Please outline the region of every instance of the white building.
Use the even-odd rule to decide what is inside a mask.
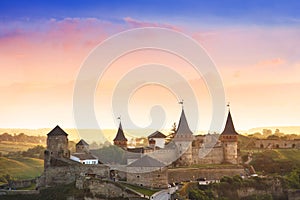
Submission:
[[[83,164],[98,164],[98,158],[97,158],[91,154],[85,153],[73,153],[70,157],[70,159]]]
[[[73,153],[70,157],[71,160],[82,163],[83,164],[98,164],[98,158],[93,155],[89,152],[89,144],[82,139],[76,144],[76,153]]]

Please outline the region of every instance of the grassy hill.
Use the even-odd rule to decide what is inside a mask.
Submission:
[[[23,157],[14,158],[0,157],[0,176],[7,174],[17,179],[27,179],[34,178],[40,176],[43,171],[43,160],[39,159]]]
[[[265,150],[254,152],[253,157],[253,159],[250,164],[254,166],[254,167],[257,171],[266,173],[268,174],[272,173],[283,174],[281,175],[286,174],[290,172],[295,168],[300,168],[300,150],[296,149],[268,149],[270,150]]]

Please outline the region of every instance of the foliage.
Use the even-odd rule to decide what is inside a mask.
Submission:
[[[4,183],[8,183],[9,184],[14,180],[16,179],[9,174],[5,174],[1,176],[0,177],[0,182]]]
[[[25,151],[21,151],[11,152],[6,155],[8,157],[28,157],[42,159],[44,158],[44,152],[46,148],[40,145],[37,145],[37,146],[30,148]]]
[[[166,145],[170,143],[175,136],[176,134],[177,127],[176,122],[174,122],[170,131],[169,135],[167,135],[166,141]]]
[[[194,190],[190,190],[189,193],[189,199],[194,200],[207,200],[214,199],[210,197],[204,192],[206,191],[201,190],[197,190],[193,189]]]
[[[273,198],[271,194],[262,194],[258,195],[253,195],[242,198],[240,199],[243,200],[273,200]]]
[[[23,133],[21,133],[13,135],[6,133],[2,133],[4,134],[0,134],[0,141],[4,141],[19,142],[28,143],[45,144],[46,142],[46,137],[44,136],[30,136]]]
[[[286,176],[286,177],[288,184],[289,188],[298,189],[300,189],[300,168],[296,168],[298,169],[294,169],[291,173]]]
[[[46,149],[46,148],[40,145],[37,146],[32,148],[30,148],[26,151],[23,151],[22,154],[23,157],[27,157],[36,158],[43,159],[44,157],[44,152]]]

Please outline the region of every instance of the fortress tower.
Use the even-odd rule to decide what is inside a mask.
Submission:
[[[185,114],[183,106],[179,122],[178,127],[176,131],[176,134],[173,140],[174,141],[176,145],[178,150],[178,154],[181,155],[181,156],[177,162],[179,165],[183,165],[187,166],[192,164],[192,142],[194,138],[192,131],[190,130]]]
[[[82,139],[76,144],[76,153],[89,153],[89,144]]]
[[[223,131],[221,134],[220,138],[222,143],[224,155],[224,163],[238,164],[237,148],[238,138],[238,134],[235,129],[233,123],[230,111],[229,109],[227,119],[224,130]]]
[[[47,135],[47,149],[45,150],[44,161],[44,167],[46,168],[50,166],[51,157],[58,158],[70,158],[70,152],[68,148],[68,134],[58,126],[55,127],[55,128],[50,131]]]
[[[118,130],[116,136],[113,141],[114,143],[114,145],[118,146],[125,149],[127,148],[127,141],[128,141],[124,134],[122,127],[121,122],[120,122]]]
[[[62,157],[69,158],[70,154],[69,150],[68,149],[68,134],[58,126],[57,126],[47,134],[47,149],[50,153],[51,156],[58,157]]]

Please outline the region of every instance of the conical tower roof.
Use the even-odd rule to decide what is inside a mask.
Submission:
[[[185,114],[183,107],[182,110],[181,115],[178,126],[176,133],[176,135],[193,135],[193,132],[190,130]]]
[[[122,127],[121,122],[120,122],[118,130],[116,136],[113,141],[128,141],[124,134]]]
[[[231,110],[229,110],[226,123],[223,131],[221,134],[222,135],[238,135],[238,134],[235,129],[234,126],[230,111]]]

